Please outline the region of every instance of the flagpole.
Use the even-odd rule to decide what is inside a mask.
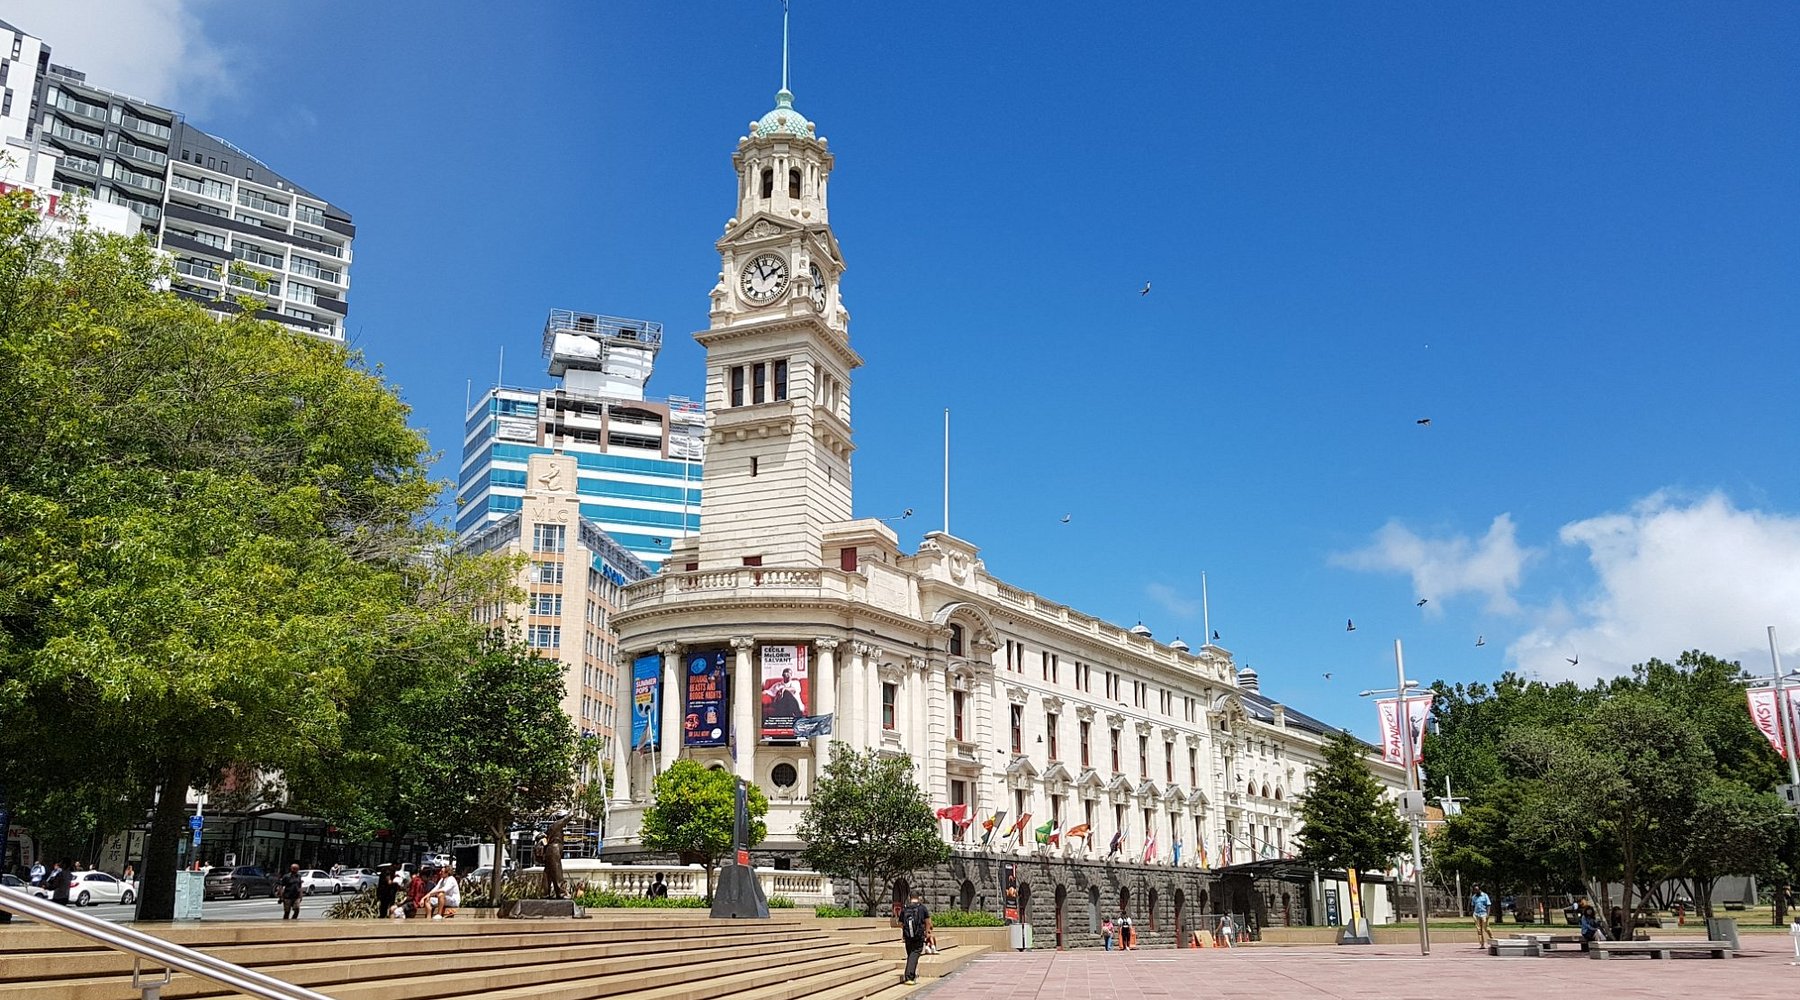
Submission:
[[[1414,770],[1413,738],[1411,708],[1407,701],[1407,681],[1404,670],[1402,643],[1398,637],[1394,643],[1397,674],[1397,711],[1401,728],[1403,759],[1409,793],[1419,791]],[[1425,892],[1419,817],[1409,817],[1415,873],[1415,889],[1419,912],[1419,931],[1421,955],[1429,955],[1428,910]]]
[[[1207,585],[1207,577],[1204,570],[1202,576],[1203,635],[1203,646],[1212,643],[1211,635]]]
[[[946,407],[944,413],[943,468],[943,532],[946,536],[951,534],[950,529],[950,409]]]

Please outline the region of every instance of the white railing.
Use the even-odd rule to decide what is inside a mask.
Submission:
[[[696,865],[687,866],[621,865],[584,859],[565,859],[562,866],[569,881],[583,881],[588,887],[631,897],[644,897],[658,875],[662,877],[670,898],[703,898],[706,893],[706,877],[704,869]],[[832,902],[835,896],[829,876],[813,871],[755,868],[755,872],[765,896],[784,896],[803,906]]]
[[[332,1000],[327,996],[112,922],[94,918],[14,888],[0,888],[0,908],[88,939],[134,957],[134,988],[141,989],[146,997],[156,997],[168,978],[139,985],[137,966],[146,960],[172,971],[178,971],[235,992],[263,1000]]]

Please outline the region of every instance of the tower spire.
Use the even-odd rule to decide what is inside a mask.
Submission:
[[[783,41],[781,90],[789,93],[789,0],[783,0]]]

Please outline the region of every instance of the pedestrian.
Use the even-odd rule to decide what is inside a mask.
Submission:
[[[1110,916],[1103,919],[1100,929],[1103,942],[1103,947],[1105,951],[1112,951],[1114,932],[1114,925]]]
[[[1792,887],[1787,884],[1777,887],[1773,895],[1773,916],[1775,925],[1781,925],[1791,921],[1800,921],[1800,914],[1794,914],[1795,899]]]
[[[1218,934],[1226,948],[1236,947],[1236,930],[1232,916],[1228,913],[1221,916]]]
[[[1601,925],[1595,908],[1591,901],[1584,897],[1577,904],[1582,950],[1589,951],[1591,942],[1607,940],[1606,932]]]
[[[900,911],[899,919],[906,956],[903,984],[915,984],[917,980],[917,968],[918,960],[932,932],[931,918],[919,892],[913,891],[908,902]]]
[[[1610,913],[1610,935],[1613,940],[1626,940],[1625,914],[1622,906],[1614,906]]]
[[[1126,951],[1135,950],[1136,943],[1135,928],[1131,919],[1123,909],[1118,923],[1120,938],[1121,949]]]
[[[122,875],[123,881],[135,884],[136,878],[134,865],[127,863],[124,868]]]
[[[440,919],[453,918],[460,903],[460,883],[456,876],[456,867],[452,864],[446,867],[443,874],[428,895],[427,904],[428,911],[433,911],[431,919]]]
[[[35,861],[30,870],[29,877],[29,885],[41,887],[44,883],[47,873],[44,864],[40,861]]]
[[[378,877],[376,888],[376,898],[378,906],[378,918],[388,918],[393,909],[399,888],[395,878],[394,868],[391,864],[383,866]]]
[[[668,895],[668,889],[662,872],[656,872],[654,880],[646,890],[646,897],[652,899],[666,899]]]
[[[410,877],[406,884],[407,901],[404,908],[405,916],[409,918],[419,916],[425,908],[425,899],[429,886],[429,870],[421,870]]]
[[[1478,936],[1478,950],[1485,950],[1493,941],[1493,935],[1489,927],[1489,919],[1492,901],[1479,884],[1472,886],[1471,907]]]
[[[73,866],[70,860],[66,858],[55,863],[43,886],[50,891],[52,901],[65,905],[70,905],[70,892],[73,879]]]
[[[304,889],[304,883],[298,863],[292,863],[285,874],[278,880],[277,893],[282,905],[283,919],[299,919],[301,901]]]

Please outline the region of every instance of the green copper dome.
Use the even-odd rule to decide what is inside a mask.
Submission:
[[[756,122],[751,137],[760,137],[780,135],[789,135],[809,138],[813,136],[813,124],[793,108],[793,94],[784,88],[776,94],[777,106]]]

